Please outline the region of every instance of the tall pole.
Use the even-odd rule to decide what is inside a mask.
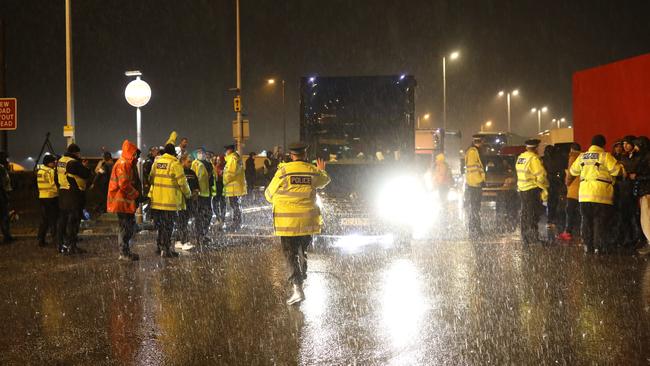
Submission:
[[[282,98],[283,118],[283,153],[285,153],[287,148],[286,135],[287,125],[286,127],[287,121],[286,115],[285,94],[285,81],[283,78],[282,83]]]
[[[447,124],[447,112],[446,91],[446,56],[443,56],[442,68],[443,72],[443,129],[446,130]]]
[[[508,132],[511,133],[511,94],[512,93],[508,92],[507,97],[507,116],[508,128]]]
[[[141,152],[142,150],[141,137],[141,110],[138,106],[138,108],[136,108],[136,129],[137,147]]]
[[[538,118],[538,133],[541,133],[541,113],[542,113],[541,109],[539,109],[537,110]]]
[[[5,80],[6,80],[5,73],[5,36],[4,22],[0,18],[0,97],[6,97],[6,91]],[[0,150],[8,154],[8,134],[6,130],[3,130],[1,135]]]
[[[241,97],[241,66],[240,43],[240,1],[236,0],[236,77],[237,89],[238,97]],[[236,112],[236,120],[238,128],[237,145],[237,150],[240,155],[243,153],[243,131],[242,116],[241,111]]]
[[[70,128],[72,128],[72,135],[66,138],[67,146],[75,142],[75,133],[74,128],[75,124],[74,119],[73,85],[72,62],[72,56],[71,51],[72,47],[71,38],[71,17],[70,0],[66,0],[65,3],[66,44],[66,125]]]

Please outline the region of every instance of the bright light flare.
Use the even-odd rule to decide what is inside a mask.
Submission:
[[[423,118],[426,120],[429,120],[430,119],[430,115],[431,114],[428,113],[424,114]]]
[[[516,89],[512,91],[511,95],[516,96],[520,95],[519,94],[519,90]]]
[[[544,113],[548,111],[548,107],[544,106],[545,107],[542,107],[541,111]]]
[[[486,127],[491,127],[492,125],[492,121],[488,121],[485,123]]]
[[[450,54],[450,60],[455,60],[459,58],[460,54],[458,51],[455,51]]]
[[[272,79],[267,79],[267,84],[271,85],[275,84],[276,80],[275,82],[275,79],[270,78]]]
[[[498,94],[499,97],[503,97],[505,94],[505,92],[503,91],[499,91]]]
[[[531,111],[532,113],[536,113],[537,112],[537,108],[532,108]]]
[[[378,192],[377,205],[378,215],[389,223],[406,226],[411,228],[415,236],[420,236],[432,226],[440,208],[441,203],[435,193],[427,190],[423,179],[419,179],[415,176],[399,176],[395,178],[387,181],[382,189]],[[398,189],[401,194],[395,194]]]

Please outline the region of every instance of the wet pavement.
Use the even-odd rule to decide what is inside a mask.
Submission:
[[[332,238],[309,253],[309,269],[305,292],[308,299],[298,307],[284,305],[287,294],[279,241],[264,234],[219,236],[221,246],[202,252],[183,255],[175,260],[155,257],[152,235],[139,235],[134,251],[141,254],[139,263],[117,262],[116,238],[86,238],[80,245],[89,252],[79,257],[61,257],[51,248],[41,248],[26,239],[0,249],[0,365],[48,364],[139,365],[442,365],[507,365],[650,365],[650,266],[646,258],[625,255],[585,256],[578,247],[555,246],[523,248],[516,235],[496,232],[483,242],[475,243],[462,239],[462,230],[447,230],[396,248],[388,239]]]

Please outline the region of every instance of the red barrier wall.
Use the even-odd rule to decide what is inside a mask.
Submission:
[[[599,133],[606,136],[609,150],[615,140],[629,134],[650,136],[650,54],[636,57],[577,72],[573,76],[573,124],[575,140],[581,144],[585,150],[589,145],[592,136]]]

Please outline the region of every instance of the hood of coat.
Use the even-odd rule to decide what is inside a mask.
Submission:
[[[121,157],[128,161],[131,161],[135,159],[135,157],[137,149],[136,145],[131,142],[125,139],[122,145],[122,152]]]

